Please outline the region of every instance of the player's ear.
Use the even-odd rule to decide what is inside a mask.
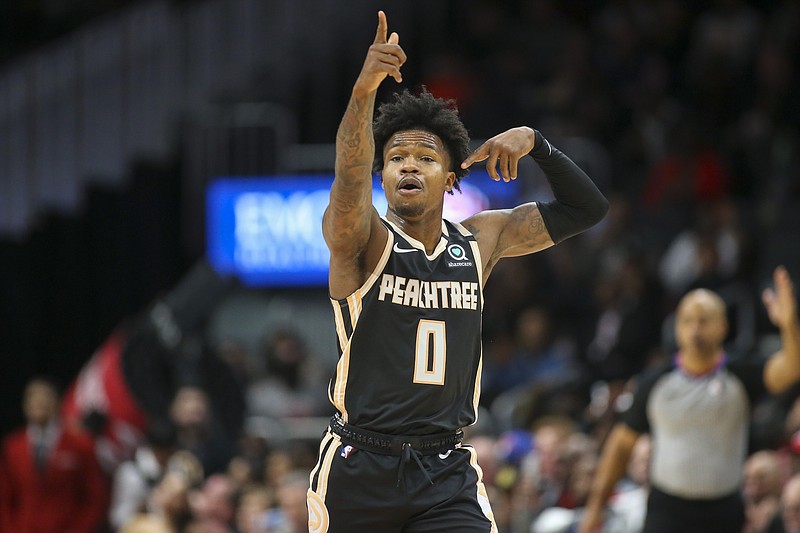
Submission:
[[[450,192],[453,188],[456,182],[456,176],[455,172],[448,172],[445,188],[447,192]]]

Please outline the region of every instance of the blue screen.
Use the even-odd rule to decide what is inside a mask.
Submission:
[[[322,235],[322,216],[328,203],[333,174],[318,175],[250,177],[244,178],[221,178],[212,182],[207,190],[207,258],[220,274],[237,276],[246,285],[266,287],[287,286],[324,286],[327,282],[329,253]],[[445,195],[444,217],[458,222],[480,210],[513,206],[519,203],[519,182],[493,182],[484,171],[472,171],[461,184],[462,194]],[[378,179],[373,182],[373,203],[382,216],[386,211],[386,200]]]

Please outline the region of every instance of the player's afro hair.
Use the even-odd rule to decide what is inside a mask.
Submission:
[[[469,133],[458,115],[455,101],[436,98],[423,86],[419,95],[412,95],[407,89],[394,95],[394,99],[379,106],[378,113],[373,125],[373,132],[375,144],[375,156],[373,164],[373,172],[380,173],[383,168],[383,150],[390,137],[398,131],[417,129],[431,132],[440,138],[448,153],[450,165],[449,171],[454,172],[456,177],[454,187],[460,191],[459,181],[470,171],[460,168],[460,164],[469,154]]]

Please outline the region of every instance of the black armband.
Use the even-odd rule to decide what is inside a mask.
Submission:
[[[548,157],[552,155],[553,147],[544,137],[539,130],[534,129],[535,140],[534,141],[534,147],[529,154],[537,161]]]
[[[559,243],[566,239],[584,231],[600,221],[605,216],[609,205],[608,201],[582,169],[577,166],[571,159],[550,144],[538,130],[534,130],[535,134],[534,148],[530,154],[544,172],[550,184],[555,197],[554,202],[539,202],[538,207],[553,243]]]

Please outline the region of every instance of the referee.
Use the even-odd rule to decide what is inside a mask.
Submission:
[[[671,363],[642,377],[631,407],[611,433],[605,446],[580,531],[586,533],[601,532],[605,504],[622,476],[637,438],[643,433],[652,434],[651,484],[644,533],[729,533],[741,531],[744,521],[744,509],[740,494],[741,473],[747,450],[747,439],[751,406],[764,392],[777,393],[786,389],[800,378],[800,326],[792,282],[785,268],[779,266],[774,273],[775,290],[764,291],[763,299],[771,321],[780,331],[782,348],[764,361],[745,362],[729,361],[722,346],[727,333],[725,306],[721,298],[713,292],[701,289],[690,292],[680,302],[677,310],[675,330],[679,350]]]

